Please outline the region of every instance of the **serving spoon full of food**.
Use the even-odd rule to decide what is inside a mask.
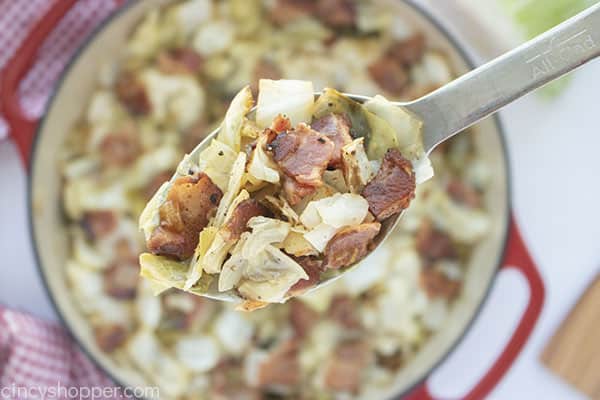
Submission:
[[[355,266],[386,238],[414,197],[416,186],[434,175],[427,156],[440,143],[523,95],[561,76],[600,55],[600,7],[599,3],[548,32],[417,100],[405,103],[391,102],[381,96],[370,97],[340,93],[331,88],[315,94],[312,82],[293,80],[260,80],[257,104],[249,87],[242,89],[232,101],[220,127],[206,137],[180,164],[171,180],[164,183],[147,205],[139,219],[149,252],[140,256],[141,274],[151,282],[157,293],[173,287],[213,299],[238,302],[241,309],[251,310],[314,290],[334,280]]]

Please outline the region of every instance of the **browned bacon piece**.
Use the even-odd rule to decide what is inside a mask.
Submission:
[[[111,166],[124,167],[129,165],[135,161],[142,151],[141,143],[135,132],[126,129],[118,132],[107,134],[102,140],[99,145],[99,151],[104,165]]]
[[[410,66],[418,62],[422,59],[426,46],[424,34],[418,33],[404,40],[395,42],[387,49],[387,55],[399,64],[405,66]]]
[[[448,183],[447,187],[447,191],[451,198],[458,203],[471,208],[477,208],[481,207],[481,194],[472,186],[459,179],[455,178]]]
[[[124,326],[117,324],[109,324],[107,325],[99,325],[94,328],[94,335],[96,342],[102,351],[109,353],[114,351],[126,341],[127,337],[127,330]]]
[[[96,211],[89,211],[85,212],[80,223],[84,232],[89,240],[95,240],[106,236],[113,232],[116,227],[118,222],[116,212],[109,210],[98,210]]]
[[[416,247],[420,255],[426,259],[432,261],[445,258],[456,258],[457,255],[456,250],[450,238],[446,233],[435,228],[430,220],[424,220],[418,230],[416,237]]]
[[[357,14],[356,5],[353,0],[319,0],[318,3],[316,13],[317,17],[325,24],[335,29],[351,28],[355,26]]]
[[[445,273],[431,266],[427,266],[421,271],[420,278],[420,285],[427,294],[429,298],[444,298],[450,300],[454,298],[459,293],[461,286],[461,281],[450,279]]]
[[[298,358],[299,346],[299,342],[295,337],[282,343],[269,355],[268,359],[260,364],[258,376],[258,384],[260,387],[279,386],[292,386],[298,384],[301,378],[301,370]]]
[[[308,256],[304,256],[295,258],[295,259],[301,266],[305,271],[309,278],[305,280],[306,279],[301,279],[295,284],[290,288],[290,293],[296,294],[300,294],[310,288],[315,286],[319,282],[322,265],[322,261],[316,258]]]
[[[156,228],[147,242],[147,248],[154,254],[166,256],[180,260],[184,260],[192,256],[199,239],[199,233],[204,228],[215,211],[222,197],[222,192],[211,180],[206,174],[198,173],[197,174],[178,178],[170,188],[165,202],[160,206],[160,226]]]
[[[358,329],[362,326],[358,312],[358,305],[354,299],[346,295],[337,295],[332,300],[328,312],[328,316],[334,321],[349,329]]]
[[[137,259],[134,256],[127,259],[120,259],[114,262],[109,268],[104,271],[104,291],[111,297],[121,300],[130,300],[135,298],[139,279],[139,267]]]
[[[203,58],[197,52],[190,48],[183,47],[168,50],[161,52],[158,57],[158,67],[164,74],[186,74],[193,75],[200,71],[203,63]]]
[[[333,156],[329,163],[328,167],[333,168],[340,167],[342,162],[342,147],[352,142],[352,137],[350,134],[350,122],[345,116],[338,114],[329,114],[316,120],[311,124],[311,128],[328,137],[335,145]]]
[[[115,85],[115,89],[117,96],[123,105],[127,108],[129,112],[135,115],[148,115],[152,109],[149,97],[143,84],[133,73],[125,73],[120,76]]]
[[[377,174],[365,187],[362,192],[362,196],[368,201],[370,210],[380,222],[391,216],[400,212],[408,207],[415,194],[415,176],[410,161],[404,158],[397,149],[390,149],[386,152],[381,166]]]
[[[268,147],[272,154],[274,159],[289,179],[284,181],[284,190],[291,205],[297,204],[299,199],[312,192],[313,189],[322,185],[322,176],[333,155],[335,144],[324,135],[314,130],[302,123],[295,129],[278,134]]]
[[[356,340],[352,340],[341,343],[335,350],[325,369],[324,382],[326,387],[335,391],[357,393],[360,389],[362,374],[365,368],[370,361],[370,350],[367,342]]]
[[[290,302],[290,310],[289,314],[290,322],[296,335],[301,338],[305,337],[319,320],[319,313],[307,305],[300,300],[292,299]]]
[[[387,56],[383,56],[375,61],[368,67],[368,71],[373,80],[377,83],[380,88],[393,95],[398,96],[402,94],[408,85],[409,81],[409,77],[407,72],[404,67],[396,62],[391,58]]]
[[[336,269],[354,264],[359,261],[369,253],[369,246],[379,231],[381,226],[377,221],[371,223],[365,223],[355,226],[346,227],[337,232],[328,243],[324,251],[325,258],[324,261],[324,268]]]
[[[265,216],[269,214],[269,210],[255,199],[247,199],[238,204],[234,210],[230,219],[223,225],[224,232],[227,235],[226,240],[235,240],[239,239],[242,233],[247,230],[247,222],[253,217],[262,215]]]

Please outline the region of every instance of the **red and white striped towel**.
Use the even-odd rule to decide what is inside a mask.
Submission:
[[[80,351],[64,328],[55,323],[44,321],[30,315],[0,307],[0,398],[25,400],[32,399],[53,399],[92,398],[92,393],[100,394],[95,399],[111,399],[120,398],[119,389],[114,387],[114,383],[93,365],[91,361]]]
[[[29,73],[21,83],[20,92],[23,108],[29,116],[39,117],[42,112],[51,89],[58,76],[72,55],[93,29],[117,7],[117,2],[113,0],[79,0],[49,36],[40,50],[37,61]],[[0,71],[13,56],[31,29],[54,3],[61,0],[0,0]],[[0,114],[0,139],[5,138],[8,132],[8,127]]]

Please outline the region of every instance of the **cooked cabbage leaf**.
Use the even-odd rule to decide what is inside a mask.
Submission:
[[[241,143],[241,131],[244,120],[245,117],[252,107],[254,102],[253,96],[249,86],[246,86],[234,97],[226,113],[217,138],[236,152],[236,153],[240,151]]]
[[[259,127],[264,128],[269,127],[274,119],[279,115],[283,115],[290,119],[293,127],[302,122],[310,123],[314,105],[314,91],[312,82],[296,80],[277,80],[261,79],[259,82],[259,92],[256,113],[256,121]]]
[[[213,139],[208,147],[201,152],[198,159],[199,161],[198,165],[200,170],[209,176],[214,184],[218,186],[221,191],[225,192],[227,189],[233,165],[238,154],[228,145],[216,139]]]

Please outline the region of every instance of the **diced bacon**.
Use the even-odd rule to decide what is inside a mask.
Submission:
[[[352,0],[319,0],[317,8],[317,16],[322,22],[331,27],[336,29],[351,28],[356,25],[356,14],[357,14],[355,2]]]
[[[407,87],[409,82],[409,77],[407,72],[404,67],[396,62],[388,56],[383,56],[370,65],[368,69],[369,74],[379,87],[392,95],[397,96],[401,95]]]
[[[337,232],[328,243],[324,251],[325,258],[324,261],[324,268],[336,269],[354,264],[359,261],[367,255],[371,244],[374,238],[379,232],[381,225],[377,222],[365,223],[355,226],[346,227]]]
[[[97,344],[102,351],[108,353],[115,351],[119,347],[126,341],[128,333],[126,328],[121,325],[115,324],[109,324],[105,325],[99,325],[94,328],[94,336]]]
[[[337,295],[331,301],[328,312],[328,316],[334,321],[349,329],[358,329],[362,326],[358,312],[359,306],[355,300],[346,295]]]
[[[228,236],[224,239],[229,240],[235,240],[239,239],[242,233],[247,230],[247,222],[253,217],[262,215],[266,217],[269,213],[267,208],[261,204],[255,199],[247,199],[238,204],[234,210],[230,219],[223,226],[224,231]]]
[[[260,364],[258,375],[258,383],[259,387],[281,386],[292,386],[298,384],[301,379],[301,369],[298,358],[299,347],[300,343],[297,339],[290,339],[278,345],[265,361]]]
[[[295,284],[291,287],[290,292],[297,296],[308,289],[313,287],[319,282],[322,265],[322,261],[313,257],[307,256],[294,258],[298,262],[308,275],[309,279],[301,279]]]
[[[329,138],[313,130],[305,124],[301,123],[296,129],[278,134],[268,146],[268,150],[273,154],[273,158],[289,179],[284,182],[284,191],[288,200],[292,205],[297,204],[300,199],[308,194],[312,193],[312,189],[323,185],[322,176],[333,155],[335,145]]]
[[[148,249],[154,254],[167,256],[180,260],[184,260],[192,256],[199,239],[199,233],[205,227],[216,210],[222,196],[222,192],[211,180],[206,174],[198,173],[197,174],[178,178],[170,188],[165,203],[160,206],[160,226],[155,229],[147,243]]]
[[[305,16],[314,14],[316,11],[316,0],[277,0],[274,6],[270,10],[269,17],[276,25],[285,25]]]
[[[91,211],[85,212],[81,221],[81,226],[86,235],[89,240],[95,240],[106,236],[115,230],[118,222],[116,212],[109,210],[99,210],[97,211]]]
[[[176,48],[161,52],[158,57],[158,67],[164,74],[195,74],[200,71],[203,63],[203,58],[191,48]]]
[[[407,67],[417,63],[422,59],[426,46],[424,34],[418,33],[404,40],[395,42],[387,49],[387,55],[399,64]]]
[[[475,188],[470,185],[459,179],[455,178],[448,183],[447,187],[447,191],[451,198],[458,203],[471,208],[477,208],[481,207],[481,195]]]
[[[345,116],[338,114],[329,114],[318,119],[311,124],[311,128],[326,136],[333,141],[335,145],[334,152],[329,164],[328,167],[333,168],[337,168],[341,166],[342,160],[342,147],[352,142],[352,137],[350,134],[350,122]]]
[[[305,337],[319,320],[319,313],[300,300],[294,299],[290,301],[290,310],[289,314],[290,322],[296,335],[301,338]]]
[[[426,259],[432,261],[445,258],[457,258],[457,253],[450,237],[445,233],[435,228],[430,220],[424,220],[418,230],[416,237],[416,247],[420,255]]]
[[[152,108],[148,95],[144,86],[140,80],[132,73],[125,73],[120,76],[115,85],[115,89],[117,96],[123,105],[127,108],[129,112],[135,115],[146,115],[150,113]]]
[[[121,300],[130,300],[135,298],[137,290],[137,286],[139,278],[139,266],[137,261],[134,257],[127,259],[122,259],[118,260],[107,269],[104,272],[104,291],[111,297]]]
[[[461,281],[450,279],[444,272],[431,266],[427,266],[420,272],[420,285],[424,291],[425,291],[429,298],[442,298],[450,300],[454,298],[459,292],[461,288]]]
[[[142,151],[141,144],[135,132],[128,130],[126,130],[108,134],[102,140],[99,145],[99,150],[103,163],[108,166],[124,167],[129,165],[135,161]]]
[[[163,171],[154,176],[150,181],[144,188],[144,195],[147,200],[150,200],[152,197],[158,190],[162,185],[164,183],[170,180],[174,173],[174,171]]]
[[[255,97],[258,93],[258,84],[260,79],[265,79],[278,80],[282,78],[282,73],[280,69],[274,62],[270,60],[265,58],[261,58],[256,64],[253,71],[253,77],[251,85],[251,90]]]
[[[336,349],[333,355],[327,364],[324,377],[324,383],[327,388],[335,391],[344,392],[357,393],[360,389],[363,372],[370,361],[370,350],[367,342],[356,340],[342,342]]]
[[[404,158],[397,149],[390,149],[386,152],[381,166],[377,174],[365,187],[362,192],[362,196],[368,201],[370,210],[380,222],[387,218],[400,212],[408,207],[415,194],[415,176],[410,161]]]

